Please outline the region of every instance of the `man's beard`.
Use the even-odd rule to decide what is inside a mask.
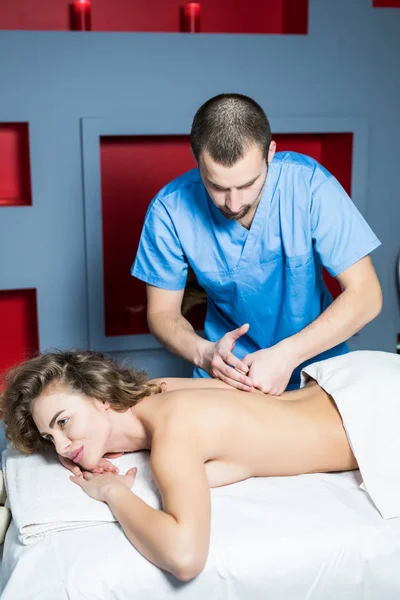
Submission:
[[[234,220],[236,221],[240,220],[249,213],[250,210],[252,209],[253,205],[246,205],[237,213],[233,213],[225,208],[219,208],[219,210],[223,215],[225,217],[230,220]]]
[[[262,185],[258,195],[255,201],[251,204],[246,205],[237,213],[233,213],[225,208],[223,207],[217,209],[223,214],[223,216],[230,220],[239,221],[243,219],[252,209],[253,207],[257,208],[264,190],[267,178],[268,172],[268,166],[267,171]]]

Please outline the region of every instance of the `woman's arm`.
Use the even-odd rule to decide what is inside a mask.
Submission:
[[[163,511],[153,509],[127,489],[120,486],[110,487],[105,499],[132,544],[149,560],[161,568],[170,572],[182,581],[188,581],[200,573],[207,559],[210,533],[210,492],[203,460],[192,437],[179,433],[172,436],[165,434],[153,444],[151,455],[151,468],[162,497]]]
[[[200,573],[207,559],[210,533],[210,492],[203,459],[193,432],[189,434],[184,425],[165,428],[162,434],[153,440],[151,455],[151,467],[162,498],[163,510],[153,509],[129,489],[133,481],[132,477],[112,475],[98,475],[86,474],[84,478],[71,478],[92,497],[107,503],[130,541],[147,559],[159,567],[170,572],[182,581],[188,581]]]

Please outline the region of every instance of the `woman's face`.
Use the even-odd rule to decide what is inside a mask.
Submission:
[[[72,460],[85,469],[89,470],[94,468],[102,457],[107,451],[107,441],[110,437],[111,425],[107,411],[108,405],[96,399],[88,397],[81,393],[71,390],[63,382],[58,382],[50,386],[33,402],[32,415],[33,419],[41,435],[53,443],[58,454]]]

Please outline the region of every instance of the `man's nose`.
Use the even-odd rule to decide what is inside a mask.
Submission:
[[[240,195],[238,190],[230,190],[226,195],[225,202],[227,207],[230,211],[235,213],[240,211],[241,206],[241,202]]]

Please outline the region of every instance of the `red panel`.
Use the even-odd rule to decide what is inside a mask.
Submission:
[[[277,143],[277,152],[290,150],[311,156],[321,164],[337,178],[350,196],[351,194],[352,157],[353,147],[353,134],[349,133],[317,134],[280,134],[272,137]]]
[[[110,336],[137,333],[147,333],[145,284],[130,276],[130,268],[135,256],[146,210],[152,198],[167,183],[195,165],[190,149],[189,136],[141,136],[135,137],[101,137],[102,208],[105,311],[106,335]],[[312,156],[336,176],[350,194],[352,154],[352,134],[310,134],[276,135],[278,151],[291,150]],[[204,321],[204,307],[194,307],[187,315],[195,328],[200,329]],[[335,298],[341,291],[339,284],[325,270],[324,279]]]
[[[31,194],[28,123],[8,123],[6,124],[0,124],[0,206],[30,205],[32,203]]]
[[[392,8],[400,8],[400,0],[373,0],[373,7]]]
[[[244,0],[201,0],[201,31],[206,32],[255,33],[288,33],[307,34],[307,22],[308,0],[253,0],[250,4]],[[92,0],[92,29],[99,31],[145,31],[176,32],[180,30],[181,9],[186,0]],[[8,0],[0,3],[0,29],[66,30],[70,29],[70,12],[68,0]]]
[[[280,135],[273,137],[277,141],[278,151],[290,150],[306,154],[314,158],[336,177],[350,196],[351,194],[352,157],[353,145],[353,135],[350,133],[339,133],[335,134],[308,134]],[[340,285],[336,279],[330,276],[324,268],[323,273],[323,277],[326,285],[335,299],[342,291]]]
[[[0,329],[1,333],[0,356],[0,372],[2,373],[10,367],[38,352],[39,348],[38,322],[37,315],[36,289],[24,289],[22,290],[14,290],[0,291]]]
[[[308,33],[308,0],[284,0],[283,5],[282,33],[287,34],[304,34]]]
[[[139,137],[109,137],[101,138],[102,207],[103,224],[104,268],[104,283],[106,322],[106,335],[117,335],[148,332],[145,307],[146,303],[145,285],[130,275],[130,268],[134,259],[146,211],[150,201],[162,187],[185,171],[195,167],[188,136],[165,136]]]

